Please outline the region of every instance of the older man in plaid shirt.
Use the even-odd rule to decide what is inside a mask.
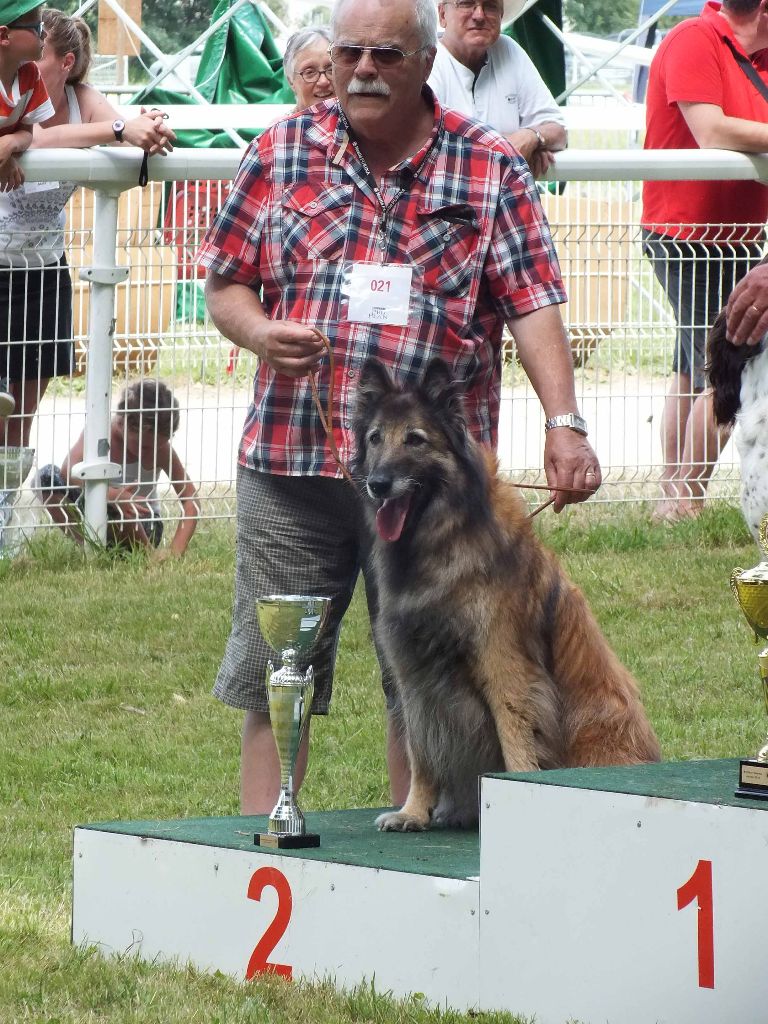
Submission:
[[[233,626],[214,692],[225,702],[245,710],[241,763],[241,802],[243,813],[269,813],[279,790],[279,766],[270,727],[264,680],[269,655],[254,620],[253,598],[264,593],[317,593],[333,596],[332,618],[311,655],[317,681],[312,713],[327,713],[339,626],[365,562],[355,492],[339,475],[311,396],[307,373],[317,371],[321,398],[333,386],[338,410],[332,431],[343,461],[349,458],[351,410],[359,367],[369,355],[383,359],[398,378],[417,378],[430,358],[441,355],[465,384],[468,421],[475,438],[489,445],[496,441],[500,391],[502,328],[508,323],[516,339],[519,355],[551,423],[546,435],[545,466],[557,510],[600,486],[600,469],[578,416],[570,352],[558,306],[566,298],[547,225],[525,161],[501,136],[440,106],[426,84],[436,50],[436,13],[433,0],[338,0],[333,16],[331,58],[337,97],[274,124],[246,152],[233,188],[200,249],[199,262],[209,269],[206,291],[209,312],[222,334],[260,357],[239,455],[236,590]],[[393,800],[401,802],[407,790],[407,763],[399,733],[390,725],[388,757]],[[328,335],[336,359],[333,382],[322,343],[313,327]],[[297,763],[296,782],[304,777],[307,737]]]

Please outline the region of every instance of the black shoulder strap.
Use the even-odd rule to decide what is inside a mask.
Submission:
[[[758,74],[749,58],[745,55],[737,50],[732,41],[726,37],[724,40],[733,54],[734,58],[741,67],[745,74],[750,80],[764,99],[768,102],[768,87]]]

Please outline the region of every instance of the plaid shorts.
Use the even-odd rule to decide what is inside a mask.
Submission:
[[[281,593],[326,596],[333,598],[328,619],[315,644],[300,667],[314,666],[315,687],[312,714],[327,714],[331,697],[333,672],[342,618],[351,600],[359,572],[365,570],[367,544],[357,495],[345,480],[318,476],[290,477],[260,473],[238,465],[237,480],[236,549],[235,595],[232,627],[213,692],[222,702],[244,710],[268,712],[265,678],[268,660],[279,666],[279,656],[263,641],[256,618],[255,603],[258,596]],[[365,574],[369,611],[375,615],[375,595],[369,574]],[[394,689],[388,671],[382,672],[388,704],[392,705]]]

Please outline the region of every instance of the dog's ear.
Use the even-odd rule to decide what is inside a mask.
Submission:
[[[356,406],[357,416],[365,416],[387,395],[396,390],[396,386],[392,377],[386,367],[377,358],[367,358],[363,365],[360,374],[357,392]]]
[[[451,368],[445,361],[439,358],[434,358],[428,364],[418,390],[429,405],[440,412],[442,424],[446,426],[453,441],[459,447],[464,448],[467,429],[462,390],[459,384],[454,380]]]
[[[463,414],[463,401],[462,392],[453,378],[451,369],[445,361],[439,358],[433,358],[427,366],[419,386],[419,390],[429,403],[441,409]]]
[[[397,390],[394,380],[384,365],[376,358],[368,358],[362,366],[354,403],[353,432],[355,440],[355,450],[350,466],[353,476],[357,477],[363,473],[363,467],[366,457],[365,437],[367,428],[380,402],[388,395]]]
[[[740,407],[741,378],[744,365],[762,350],[762,346],[734,345],[726,339],[726,317],[725,310],[721,310],[708,334],[707,345],[707,373],[713,389],[713,411],[716,422],[721,425],[733,424]]]

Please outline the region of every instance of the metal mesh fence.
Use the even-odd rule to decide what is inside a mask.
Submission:
[[[573,353],[579,402],[604,471],[605,484],[596,500],[603,502],[651,500],[661,497],[662,456],[659,427],[672,368],[676,323],[642,247],[640,228],[640,181],[570,181],[563,187],[543,186],[543,202],[552,228],[570,300],[563,310]],[[147,188],[126,191],[120,196],[116,264],[129,268],[128,278],[116,290],[112,408],[125,382],[158,377],[171,386],[182,413],[173,444],[189,476],[199,487],[203,518],[225,518],[233,515],[236,454],[254,371],[254,356],[235,349],[218,334],[205,313],[202,278],[194,263],[194,254],[229,185],[226,181],[151,182]],[[79,270],[91,264],[94,226],[92,192],[78,188],[69,203],[64,245],[72,273],[75,364],[72,374],[54,378],[43,394],[39,385],[27,447],[34,449],[34,467],[24,487],[8,477],[6,489],[15,500],[14,524],[19,531],[51,526],[34,485],[34,469],[49,464],[60,465],[83,429],[86,405],[84,373],[88,358],[88,284],[78,279]],[[543,417],[538,401],[516,358],[510,338],[504,352],[503,395],[499,450],[502,468],[520,481],[543,483]],[[738,465],[729,442],[719,457],[709,495],[731,498],[737,493]],[[180,509],[164,466],[157,465],[163,513],[171,531]]]

